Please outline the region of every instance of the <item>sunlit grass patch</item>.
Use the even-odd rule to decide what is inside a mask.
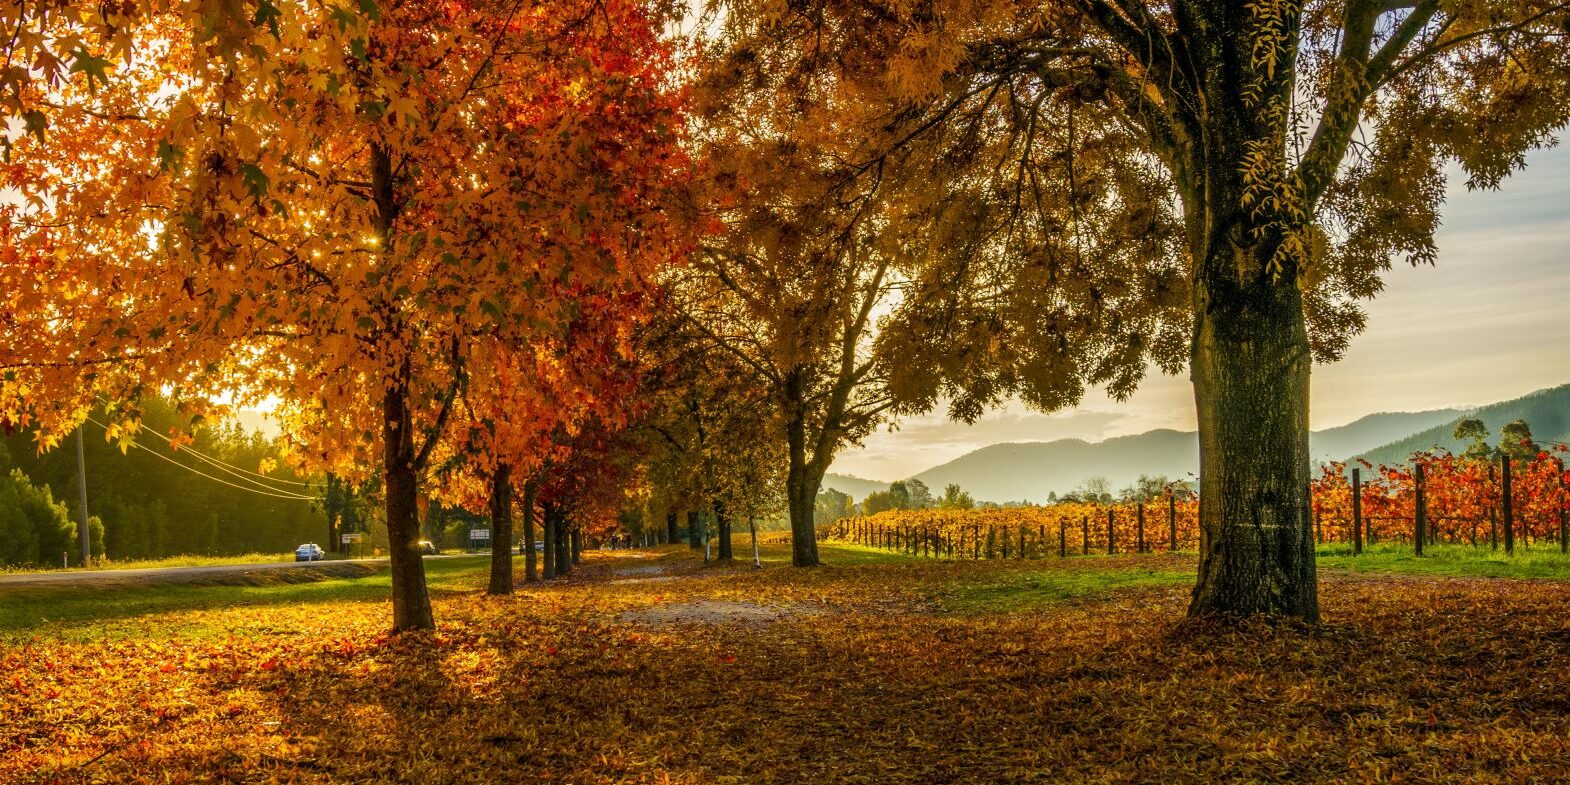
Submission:
[[[351,604],[387,601],[390,596],[390,575],[383,569],[359,578],[339,578],[303,583],[282,582],[260,585],[98,585],[0,588],[0,641],[44,636],[74,640],[126,636],[163,638],[175,635],[206,637],[242,632],[266,612],[285,609],[294,623],[311,628],[331,629],[333,618]],[[433,597],[482,588],[488,566],[487,558],[477,557],[426,560],[425,567]],[[277,626],[270,621],[261,626]]]
[[[1410,544],[1381,544],[1365,546],[1363,554],[1353,556],[1351,546],[1344,544],[1321,546],[1318,551],[1318,564],[1322,569],[1477,577],[1570,579],[1570,555],[1561,554],[1556,544],[1538,544],[1529,548],[1518,542],[1514,555],[1506,555],[1502,545],[1497,551],[1488,547],[1448,544],[1429,546],[1422,557],[1417,557]]]

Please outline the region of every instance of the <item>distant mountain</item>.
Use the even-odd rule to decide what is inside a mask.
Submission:
[[[870,493],[889,489],[889,483],[868,480],[853,476],[829,473],[824,476],[821,489],[835,489],[850,496],[858,502],[862,500]]]
[[[1441,447],[1456,452],[1465,448],[1464,444],[1452,438],[1455,423],[1463,417],[1475,417],[1482,420],[1490,432],[1490,443],[1496,442],[1502,425],[1521,418],[1530,425],[1535,439],[1542,441],[1570,442],[1570,384],[1535,392],[1519,398],[1482,407],[1381,446],[1364,448],[1361,452],[1353,451],[1347,455],[1363,458],[1374,464],[1405,462],[1413,452]]]
[[[1339,460],[1387,444],[1428,428],[1454,422],[1465,414],[1465,409],[1442,409],[1411,413],[1380,413],[1369,415],[1348,424],[1310,433],[1310,457],[1320,461]]]
[[[1115,489],[1131,484],[1139,474],[1163,474],[1177,480],[1198,469],[1197,433],[1164,429],[1092,443],[1073,438],[1042,443],[1010,443],[991,445],[915,475],[938,495],[951,482],[959,485],[979,500],[1044,502],[1049,492],[1065,493],[1091,477],[1106,477]]]
[[[1092,443],[1077,439],[990,445],[915,475],[937,496],[947,484],[956,483],[979,500],[1044,502],[1049,492],[1063,493],[1074,489],[1091,477],[1106,477],[1114,491],[1130,485],[1142,474],[1181,479],[1198,472],[1197,433],[1164,429]],[[1570,385],[1532,393],[1525,397],[1480,408],[1474,412],[1457,409],[1372,414],[1344,425],[1310,433],[1310,454],[1316,461],[1343,460],[1360,455],[1377,464],[1402,462],[1414,451],[1440,445],[1457,451],[1461,447],[1449,437],[1455,423],[1464,416],[1481,416],[1496,438],[1502,424],[1518,418],[1526,419],[1540,440],[1570,441]],[[869,492],[886,489],[888,484],[840,475],[827,475],[823,487],[834,487],[860,500]]]

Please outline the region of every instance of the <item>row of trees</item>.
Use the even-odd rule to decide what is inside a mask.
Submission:
[[[293,462],[357,484],[378,473],[392,558],[395,627],[431,626],[416,540],[420,492],[492,514],[495,533],[511,532],[515,493],[554,530],[610,525],[631,497],[674,537],[678,515],[711,514],[726,556],[730,523],[778,504],[789,512],[795,565],[818,563],[814,520],[822,477],[836,454],[891,417],[947,406],[965,421],[1012,396],[1045,411],[1075,404],[1089,384],[1126,397],[1151,366],[1194,377],[1201,446],[1201,570],[1190,612],[1317,614],[1308,498],[1307,402],[1310,361],[1338,356],[1393,258],[1431,262],[1446,165],[1458,164],[1474,186],[1494,186],[1570,118],[1566,4],[1558,0],[1470,3],[1271,0],[1249,4],[1076,0],[1048,4],[717,0],[689,20],[685,4],[619,0],[539,4],[515,0],[367,0],[351,5],[134,0],[96,7],[0,3],[8,61],[31,64],[0,73],[0,110],[25,131],[7,138],[6,184],[21,196],[0,206],[0,375],[0,417],[54,445],[102,395],[117,429],[136,430],[138,401],[167,384],[193,419],[219,395],[280,401]],[[510,589],[510,555],[497,550],[492,589]]]
[[[211,402],[227,396],[241,406],[275,400],[287,437],[287,458],[302,470],[329,472],[355,488],[376,474],[391,558],[395,628],[430,627],[433,621],[417,546],[422,498],[474,506],[482,498],[507,513],[514,483],[541,505],[548,528],[564,531],[562,516],[595,517],[599,489],[582,465],[600,466],[629,410],[620,391],[631,385],[634,332],[652,310],[651,279],[690,247],[678,195],[688,174],[670,42],[660,38],[669,10],[636,3],[396,2],[335,5],[197,3],[178,6],[136,1],[97,8],[7,3],[8,61],[37,65],[5,72],[0,104],[28,133],[9,139],[5,181],[21,197],[4,203],[0,243],[0,419],[51,447],[103,398],[112,440],[141,428],[140,402],[163,387],[172,390],[186,429],[217,412]]]

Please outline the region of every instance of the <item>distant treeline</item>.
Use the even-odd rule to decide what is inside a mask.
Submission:
[[[284,552],[311,540],[330,548],[328,518],[319,502],[278,497],[282,495],[324,496],[323,482],[299,485],[309,480],[287,469],[274,446],[259,434],[246,434],[236,425],[199,428],[189,448],[240,470],[237,474],[202,461],[190,452],[178,451],[151,433],[143,433],[124,453],[118,444],[106,441],[104,428],[89,422],[84,427],[89,512],[102,521],[102,553],[112,559],[154,558],[183,554],[233,555],[254,552]],[[79,547],[73,544],[79,512],[75,443],[69,438],[57,448],[39,455],[31,433],[21,432],[0,438],[0,475],[10,480],[17,469],[35,486],[48,489],[54,503],[64,505],[71,522],[67,532],[56,532],[51,523],[36,546],[22,540],[31,535],[0,533],[12,541],[0,544],[0,562],[59,564],[62,546],[69,551],[71,564],[79,562]],[[143,403],[143,429],[166,435],[181,421],[172,404],[159,399]],[[0,505],[13,506],[7,499],[26,495],[15,488],[11,494],[0,494]],[[263,481],[245,474],[260,471],[265,463],[272,465]],[[257,484],[276,488],[279,495],[266,495]],[[39,507],[43,500],[32,496],[28,508]],[[0,509],[0,520],[9,513]]]

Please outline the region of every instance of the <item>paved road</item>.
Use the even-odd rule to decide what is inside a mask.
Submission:
[[[177,567],[115,570],[65,570],[53,572],[10,574],[0,575],[0,589],[16,587],[77,586],[132,584],[146,585],[221,582],[228,578],[239,578],[253,572],[279,570],[342,572],[347,575],[362,571],[367,572],[387,563],[387,558],[372,559],[334,560],[314,562],[271,562],[235,565]],[[470,554],[450,554],[424,557],[428,560],[466,557]]]

